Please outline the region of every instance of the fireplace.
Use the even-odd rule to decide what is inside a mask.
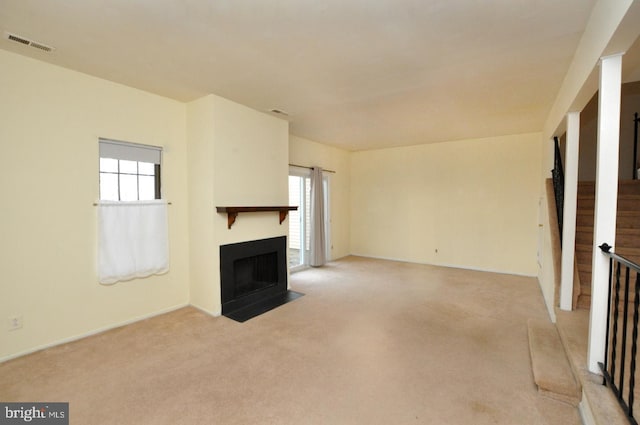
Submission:
[[[249,319],[294,299],[301,295],[292,291],[287,291],[287,242],[285,236],[224,245],[220,246],[220,265],[222,314],[235,320],[243,322]]]

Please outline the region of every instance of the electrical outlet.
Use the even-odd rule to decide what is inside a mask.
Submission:
[[[22,328],[23,326],[23,317],[21,316],[13,316],[8,318],[8,330],[17,330]]]

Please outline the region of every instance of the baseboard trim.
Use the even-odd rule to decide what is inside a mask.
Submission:
[[[220,317],[222,314],[220,309],[213,312],[212,312],[201,307],[197,305],[193,304],[188,304],[192,307],[210,316],[216,317]]]
[[[182,303],[148,314],[134,317],[134,318],[119,322],[92,330],[91,331],[65,338],[49,343],[37,346],[33,348],[6,356],[0,358],[0,363],[4,362],[27,355],[46,349],[72,342],[91,336],[95,335],[117,328],[164,314],[189,306],[189,303]]]
[[[582,395],[582,399],[578,406],[578,409],[582,423],[584,425],[596,425],[595,419],[587,398],[583,389]]]
[[[358,254],[354,253],[349,255],[353,256],[367,258],[384,260],[408,263],[413,264],[419,264],[432,266],[436,267],[453,268],[457,269],[475,271],[508,275],[526,277],[531,277],[536,278],[538,274],[534,274],[516,273],[518,272],[482,268],[465,266],[461,265],[445,264],[439,264],[433,263],[412,261],[404,259],[390,257],[366,255],[362,254]]]

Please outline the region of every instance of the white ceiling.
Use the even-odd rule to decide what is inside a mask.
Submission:
[[[288,112],[292,134],[352,150],[357,150],[540,131],[577,46],[595,0],[63,0],[0,0],[0,29],[56,47],[50,54],[2,38],[0,48],[186,102],[213,93],[263,111],[277,109]]]

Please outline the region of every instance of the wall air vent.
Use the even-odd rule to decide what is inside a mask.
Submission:
[[[22,38],[12,34],[7,33],[7,39],[13,41],[27,45],[31,44],[30,43],[30,41],[26,39]]]
[[[15,42],[41,50],[46,52],[50,52],[54,50],[54,48],[46,45],[42,43],[27,39],[27,38],[20,36],[11,33],[5,32],[5,37],[7,40]]]

